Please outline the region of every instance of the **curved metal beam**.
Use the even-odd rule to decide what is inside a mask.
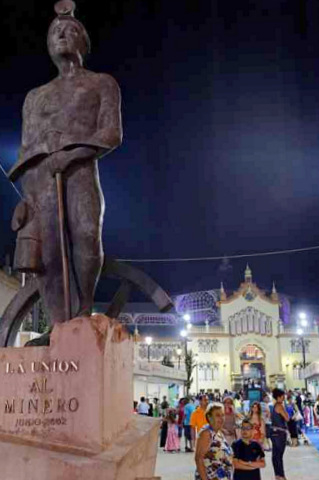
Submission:
[[[5,311],[1,319],[0,326],[0,347],[14,346],[14,344],[17,333],[26,315],[28,314],[32,307],[38,300],[40,296],[35,278],[30,278],[27,282],[25,286],[21,288],[11,301]]]
[[[128,264],[106,257],[103,269],[103,274],[108,275],[112,275],[127,280],[144,293],[158,308],[160,312],[164,313],[170,310],[174,306],[173,302],[165,291],[149,276],[142,271]]]
[[[172,301],[165,291],[153,280],[146,274],[140,270],[127,264],[124,264],[107,257],[101,274],[114,276],[124,281],[112,301],[107,313],[115,319],[119,315],[127,300],[131,287],[136,287],[142,291],[149,299],[153,301],[158,308],[160,312],[168,312],[174,305]],[[37,285],[36,278],[32,277],[27,282],[25,286],[19,290],[6,309],[2,317],[0,324],[0,347],[13,346],[18,331],[25,317],[40,297]]]

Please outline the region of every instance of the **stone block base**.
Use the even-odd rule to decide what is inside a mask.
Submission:
[[[97,315],[90,318],[77,318],[65,323],[55,325],[51,337],[50,347],[0,348],[0,434],[8,440],[14,442],[18,441],[29,445],[59,449],[65,452],[80,454],[99,454],[119,435],[126,430],[132,418],[133,404],[133,344],[126,329],[119,323],[103,315]]]
[[[157,453],[159,421],[148,417],[135,416],[125,432],[117,436],[103,452],[95,455],[77,455],[55,451],[37,447],[11,443],[0,440],[0,451],[1,479],[8,480],[120,480],[153,479]]]

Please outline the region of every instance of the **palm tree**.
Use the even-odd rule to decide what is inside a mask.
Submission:
[[[187,377],[187,379],[185,383],[186,385],[186,392],[188,396],[193,380],[192,374],[196,365],[194,355],[191,349],[190,351],[186,352],[185,357],[185,365]]]

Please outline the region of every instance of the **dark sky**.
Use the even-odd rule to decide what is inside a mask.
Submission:
[[[112,74],[122,87],[124,139],[122,147],[100,162],[100,173],[106,201],[104,243],[107,254],[120,258],[202,257],[305,247],[319,244],[319,49],[319,5],[317,0],[244,0],[237,2],[224,0],[198,1],[110,0],[106,2],[91,2],[77,1],[77,15],[87,27],[92,41],[92,53],[88,60],[88,69]],[[54,78],[55,70],[46,52],[46,32],[53,15],[54,1],[1,0],[1,31],[0,156],[6,170],[14,163],[19,145],[22,103],[27,91]],[[279,291],[318,303],[319,251],[277,257],[255,258],[250,261],[256,282],[267,289],[276,279]],[[229,290],[236,288],[241,280],[246,260],[233,260],[225,270],[221,262],[138,264],[172,294],[195,290],[217,288],[222,279]],[[18,197],[4,177],[0,175],[1,226],[0,261],[13,246],[14,237],[10,232],[10,217]],[[96,294],[100,301],[108,298],[108,286],[102,281]]]

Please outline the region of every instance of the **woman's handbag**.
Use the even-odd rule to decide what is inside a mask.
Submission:
[[[297,422],[303,420],[303,418],[299,410],[297,410],[292,417],[292,421],[293,420]]]

